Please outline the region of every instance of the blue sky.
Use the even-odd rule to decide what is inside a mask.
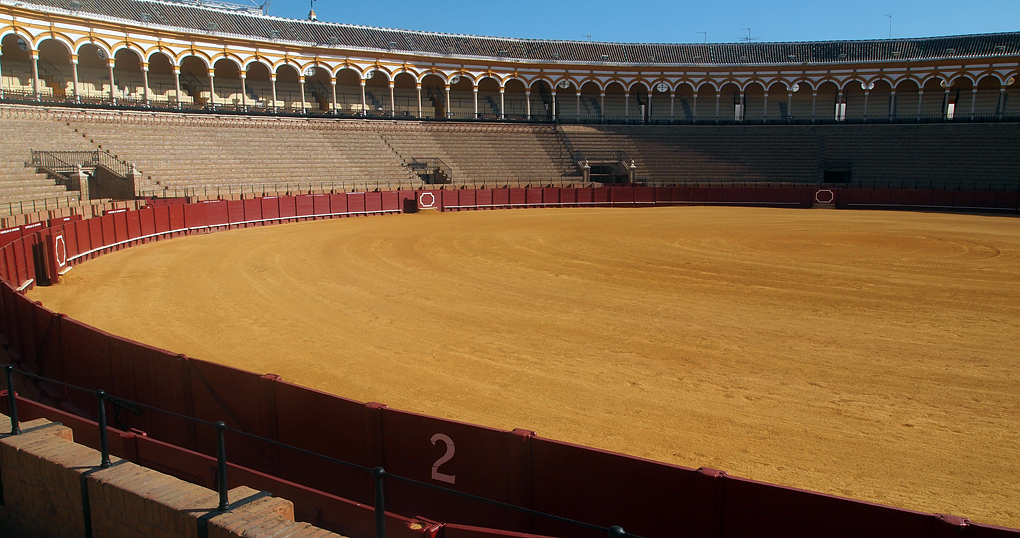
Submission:
[[[688,2],[656,0],[517,0],[494,2],[482,0],[374,0],[358,2],[315,0],[314,5],[318,20],[392,28],[492,36],[549,39],[588,40],[622,42],[702,42],[706,31],[708,42],[735,42],[749,34],[758,41],[801,41],[886,38],[889,34],[889,18],[884,15],[892,14],[892,37],[915,37],[1015,31],[1020,30],[1020,0],[855,0],[836,2],[825,1],[741,0]],[[269,8],[270,15],[292,18],[307,18],[310,0],[273,0]],[[231,0],[238,3],[263,0]]]

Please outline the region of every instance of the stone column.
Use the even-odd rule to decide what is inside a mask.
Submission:
[[[392,80],[390,80],[389,83],[390,102],[391,108],[391,116],[396,116],[395,105],[395,82]]]
[[[272,105],[269,107],[273,112],[277,112],[277,98],[276,77],[276,73],[270,73]]]
[[[305,93],[305,77],[303,74],[299,76],[299,90],[301,101],[301,110],[302,114],[308,113],[307,112]]]
[[[977,86],[972,86],[972,95],[970,115],[970,119],[972,122],[975,118],[976,110],[976,98],[978,89]]]
[[[675,106],[675,91],[670,91],[670,122],[673,123],[675,116],[674,112]]]
[[[366,82],[363,78],[361,81],[360,79],[360,84],[362,103],[363,108],[362,109],[362,115],[367,117],[367,110],[366,87]]]
[[[215,87],[214,83],[215,75],[214,68],[211,66],[208,70],[208,75],[210,83],[210,93],[209,104],[212,109],[216,109],[215,96]]]
[[[923,92],[924,94],[923,88],[919,88],[918,96],[917,119],[918,123],[921,119],[922,113],[922,108]]]
[[[721,92],[718,88],[715,91],[716,98],[715,109],[715,123],[719,123],[720,106],[721,96]]]
[[[526,99],[526,119],[530,120],[531,118],[531,106],[530,97],[531,93],[529,89],[525,91]]]
[[[111,57],[107,60],[108,65],[110,85],[110,100],[112,104],[117,104],[115,93],[116,88],[114,75],[115,59]]]
[[[32,73],[33,77],[32,81],[33,93],[33,97],[36,101],[40,100],[39,84],[38,65],[39,52],[33,49],[30,53],[32,60]],[[112,72],[112,66],[111,69],[111,85],[113,77]]]
[[[246,91],[246,73],[242,72],[240,73],[241,91],[241,100],[242,110],[247,110]]]
[[[417,98],[418,111],[417,116],[419,119],[422,118],[423,113],[422,104],[422,96],[421,94],[422,86],[421,82],[416,82]]]
[[[817,90],[812,90],[812,104],[811,123],[815,123],[816,119],[817,92]]]
[[[551,93],[552,97],[552,119],[555,121],[557,118],[556,104],[557,102],[556,96],[557,94],[555,89],[554,87]]]
[[[337,100],[336,87],[336,77],[331,77],[330,81],[331,85],[332,108],[332,112],[335,116],[339,113]]]
[[[143,80],[143,104],[148,106],[150,99],[150,95],[148,78],[148,74],[149,68],[147,62],[142,64]]]
[[[73,81],[73,89],[75,100],[75,102],[80,102],[80,95],[78,71],[78,60],[77,55],[72,55],[71,61],[72,65]]]
[[[499,90],[500,96],[500,102],[499,119],[505,119],[505,88],[501,86]]]
[[[767,115],[768,117],[767,111],[768,107],[769,93],[767,90],[764,94],[763,112],[762,117],[763,122],[767,120]]]
[[[630,121],[629,120],[629,100],[630,92],[626,90],[625,95],[625,123]]]
[[[178,109],[181,108],[181,96],[180,73],[180,67],[177,65],[173,65],[173,72],[175,76],[175,92],[176,106]]]
[[[478,111],[479,113],[478,106],[478,88],[473,86],[474,113],[475,120],[479,117]]]
[[[868,120],[868,106],[869,102],[870,90],[866,89],[864,91],[863,120],[866,123]]]

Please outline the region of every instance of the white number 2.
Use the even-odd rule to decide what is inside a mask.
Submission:
[[[456,475],[450,475],[439,472],[439,467],[453,458],[455,452],[455,448],[453,440],[445,434],[437,433],[431,439],[431,443],[435,446],[438,440],[442,442],[446,445],[446,453],[433,464],[431,478],[438,481],[454,484],[456,479]]]

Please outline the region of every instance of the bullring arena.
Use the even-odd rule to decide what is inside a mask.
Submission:
[[[169,508],[202,535],[218,525],[235,535],[457,537],[719,536],[1015,536],[1020,533],[1016,335],[1020,333],[1020,178],[1018,174],[1020,33],[849,42],[652,45],[505,39],[400,31],[270,17],[244,6],[122,0],[103,4],[42,0],[0,6],[0,130],[4,137],[0,214],[0,332],[10,383],[1,411],[20,415],[26,434],[0,433],[0,523],[45,536],[191,534],[155,515]],[[22,469],[42,420],[63,423],[78,444],[39,457],[64,471]],[[129,509],[124,499],[105,504],[115,473],[148,468],[166,495],[126,482],[123,490],[159,507]],[[167,505],[195,487],[220,504]],[[294,504],[244,519],[268,494]],[[44,478],[73,469],[74,480]]]

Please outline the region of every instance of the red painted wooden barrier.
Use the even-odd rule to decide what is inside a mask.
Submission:
[[[13,351],[44,374],[92,388],[105,388],[115,395],[206,420],[223,420],[233,427],[370,467],[383,464],[390,472],[466,492],[603,525],[621,525],[629,531],[648,536],[772,535],[911,536],[1017,536],[1020,531],[975,525],[961,527],[948,519],[734,478],[710,471],[696,471],[537,438],[528,433],[499,431],[337,398],[256,374],[183,357],[116,337],[49,311],[3,284],[0,293],[1,326]],[[288,197],[151,208],[72,223],[19,238],[0,249],[0,276],[19,282],[35,277],[34,247],[45,236],[63,233],[70,256],[98,250],[141,236],[248,220],[276,220],[322,212],[337,213],[396,210],[400,202],[425,193],[405,192]],[[434,191],[437,205],[480,205],[593,203],[629,206],[639,203],[712,203],[813,205],[814,188],[752,189],[618,187],[601,189],[501,189],[477,191]],[[348,507],[371,500],[371,480],[339,464],[324,463],[309,456],[283,454],[278,447],[229,434],[231,460],[266,480],[306,482],[293,491],[316,504],[335,494],[357,502],[333,499]],[[537,532],[563,536],[589,536],[589,532],[440,494],[421,491],[419,486],[397,483],[387,486],[394,510],[452,521],[451,533],[467,533],[472,525],[502,527],[479,531],[479,536],[506,536],[516,532]],[[190,448],[209,455],[215,447],[213,434],[186,422],[144,410],[138,415],[122,411],[114,416],[121,425],[146,430],[151,437],[117,448],[139,455],[151,441],[153,454]],[[849,206],[914,205],[929,199],[931,205],[1017,208],[1017,193],[882,191],[840,190],[837,198]],[[43,383],[44,392],[60,398],[61,406],[88,417],[95,415],[95,396]],[[190,471],[154,457],[153,463],[187,476]],[[299,508],[327,521],[334,516],[312,508]],[[190,475],[195,480],[211,480],[205,471]],[[160,438],[181,444],[183,448],[169,448]],[[330,428],[315,427],[326,420]]]
[[[331,213],[336,214],[348,213],[348,197],[346,193],[330,194]]]
[[[347,193],[347,211],[351,213],[363,214],[366,210],[366,196],[364,192],[360,192],[356,193]]]
[[[368,192],[364,193],[365,199],[365,211],[377,213],[382,211],[382,194],[379,192]]]
[[[279,216],[283,219],[292,219],[297,216],[296,207],[296,199],[292,196],[278,196],[279,212]]]

